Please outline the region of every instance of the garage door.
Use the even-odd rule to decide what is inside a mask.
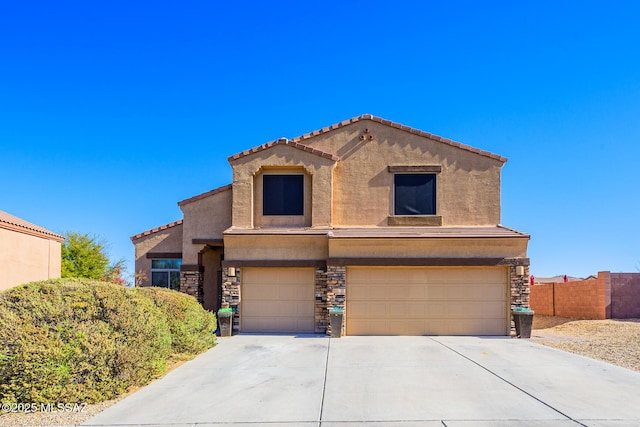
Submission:
[[[246,332],[273,332],[314,333],[314,290],[315,286],[314,269],[310,268],[244,268],[242,272],[241,295],[241,331]]]
[[[507,331],[507,270],[503,268],[442,268],[404,267],[400,268],[378,267],[352,267],[347,269],[347,290],[346,333],[350,335],[505,335]]]

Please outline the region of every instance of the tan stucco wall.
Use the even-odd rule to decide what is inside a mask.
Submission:
[[[325,235],[225,235],[225,260],[322,260],[327,258],[328,254],[327,237]]]
[[[184,228],[182,244],[183,260],[183,264],[194,265],[198,263],[198,253],[203,249],[204,245],[194,245],[192,242],[194,238],[213,239],[223,239],[223,231],[231,226],[231,216],[232,190],[229,189],[181,206],[184,216],[184,220],[183,224]],[[233,192],[237,191],[234,184]]]
[[[225,235],[225,260],[318,260],[330,258],[479,258],[497,258],[526,257],[528,238],[491,238],[427,239],[378,238],[358,239],[329,239],[324,235]]]
[[[326,152],[338,155],[341,159],[335,170],[333,182],[333,226],[387,226],[388,217],[393,214],[393,173],[388,172],[387,166],[442,165],[442,171],[437,174],[437,215],[442,216],[442,225],[494,225],[500,223],[500,173],[503,162],[404,131],[366,120],[305,140],[304,144]],[[365,135],[365,140],[360,139],[361,135]],[[373,140],[368,139],[369,135],[373,135]]]
[[[315,227],[328,227],[331,223],[332,197],[332,172],[335,165],[335,161],[285,145],[277,145],[271,148],[230,162],[233,169],[233,226],[243,228],[252,228],[258,224],[269,225],[270,219],[261,216],[261,206],[254,206],[257,200],[261,200],[261,194],[255,194],[262,191],[261,180],[257,178],[263,170],[271,173],[284,172],[295,170],[304,170],[309,178],[312,193],[311,206],[311,217],[310,226]],[[282,220],[272,225],[285,226],[309,226],[309,220],[303,220],[303,224],[299,224],[300,218],[290,217],[290,221]]]
[[[56,241],[11,230],[0,228],[0,291],[20,284],[53,278],[59,278],[61,274],[61,243]]]
[[[144,272],[143,280],[138,283],[142,286],[150,286],[150,280],[151,259],[146,256],[148,252],[181,253],[182,249],[183,225],[176,225],[176,226],[142,237],[134,241],[135,253],[135,273]]]
[[[417,238],[409,239],[388,238],[384,239],[373,238],[369,239],[329,239],[329,257],[334,258],[354,257],[371,258],[493,258],[526,257],[528,238],[479,238],[473,239],[469,238],[451,239],[421,239]]]

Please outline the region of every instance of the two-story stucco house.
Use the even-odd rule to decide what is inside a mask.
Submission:
[[[3,211],[0,211],[0,291],[4,290],[23,283],[61,277],[61,247],[64,237]]]
[[[184,219],[131,237],[136,247],[136,270],[146,272],[147,284],[170,286],[198,297],[207,309],[216,309],[223,301],[235,308],[234,330],[244,332],[325,333],[328,328],[328,309],[335,306],[344,308],[346,335],[508,335],[511,329],[510,310],[512,306],[528,306],[528,267],[527,248],[529,235],[500,225],[500,175],[506,158],[367,114],[291,139],[280,139],[234,155],[228,159],[233,171],[233,183],[179,202]]]

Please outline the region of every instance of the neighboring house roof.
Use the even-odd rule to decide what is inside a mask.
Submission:
[[[187,204],[191,203],[222,192],[227,191],[232,189],[232,184],[227,184],[229,185],[222,186],[206,192],[178,202],[178,206],[183,206]]]
[[[286,144],[293,147],[319,155],[323,157],[338,161],[339,157],[329,153],[325,153],[319,150],[315,150],[301,142],[314,137],[364,120],[368,120],[380,123],[384,125],[424,137],[483,156],[505,163],[508,160],[505,157],[482,150],[445,138],[388,120],[369,114],[363,114],[363,115],[352,118],[294,138],[289,140],[282,138],[240,153],[234,155],[228,158],[229,162],[272,147],[279,144]]]
[[[547,278],[534,276],[534,279],[535,283],[560,283],[564,282],[564,275],[556,275],[558,276],[548,277]],[[567,280],[570,282],[574,281],[578,281],[587,280],[591,278],[584,279],[576,277],[568,276],[567,275]]]
[[[18,232],[60,242],[65,240],[64,236],[52,232],[43,227],[33,224],[22,219],[0,210],[0,228],[2,228]]]
[[[183,220],[182,219],[174,222],[157,227],[143,232],[135,235],[130,238],[133,241],[137,240],[143,237],[149,236],[149,235],[157,233],[164,230],[178,226],[183,224]]]
[[[277,145],[284,145],[316,155],[334,161],[338,161],[340,160],[339,156],[321,151],[285,138],[282,138],[242,152],[229,157],[227,161],[232,161],[273,147]]]
[[[353,227],[322,229],[278,228],[249,229],[230,227],[224,234],[270,235],[321,234],[327,235],[331,238],[497,238],[530,237],[528,234],[499,225],[497,226],[460,227]]]

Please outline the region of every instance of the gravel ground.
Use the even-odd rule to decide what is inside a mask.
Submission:
[[[603,361],[629,369],[640,371],[640,319],[618,320],[579,320],[535,315],[531,341],[541,344],[584,356]],[[41,412],[29,413],[14,413],[0,412],[0,427],[24,427],[41,426],[45,427],[76,426],[111,406],[124,397],[97,404],[74,408],[70,411]]]
[[[122,398],[95,404],[68,408],[71,410],[57,411],[31,412],[27,413],[21,412],[9,412],[3,411],[0,416],[0,427],[7,427],[56,426],[75,426],[82,423],[116,403]],[[13,408],[14,411],[19,408]]]
[[[531,340],[541,344],[602,361],[640,372],[640,319],[610,320],[579,320],[540,316],[535,316]]]

